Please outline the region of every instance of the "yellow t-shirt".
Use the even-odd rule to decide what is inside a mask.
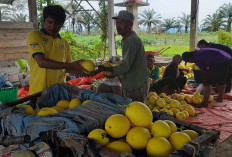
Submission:
[[[65,73],[65,69],[61,69],[57,70],[41,68],[39,66],[34,58],[35,55],[45,55],[45,57],[51,60],[57,61],[60,62],[71,62],[71,58],[70,49],[68,42],[64,39],[59,36],[59,35],[55,38],[54,38],[46,33],[45,29],[43,29],[34,31],[28,33],[27,40],[27,46],[29,50],[30,58],[30,82],[29,94],[31,95],[39,92],[55,84],[62,83],[66,82]]]

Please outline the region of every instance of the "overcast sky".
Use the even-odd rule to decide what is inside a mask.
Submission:
[[[148,9],[148,8],[153,9],[159,14],[161,14],[162,19],[169,18],[175,17],[176,19],[178,16],[182,16],[182,12],[187,13],[185,14],[190,14],[191,8],[191,0],[148,0],[148,3],[150,3],[150,6],[147,6],[139,7],[138,11],[140,12],[138,13],[142,13],[143,10]],[[221,6],[225,3],[229,3],[230,1],[232,4],[232,0],[199,0],[199,23],[202,23],[202,20],[206,18],[207,15],[211,15]],[[119,7],[115,6],[114,9],[115,13],[117,13],[121,10],[125,10],[125,7]],[[115,3],[123,2],[125,0],[114,0],[114,4]],[[93,7],[97,7],[97,2],[90,2],[95,6]],[[146,0],[142,0],[145,2],[146,2]],[[87,7],[88,7],[88,5],[84,6]]]

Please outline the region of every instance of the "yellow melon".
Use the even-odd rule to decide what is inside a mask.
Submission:
[[[101,144],[101,146],[103,146],[109,143],[109,137],[108,139],[107,134],[105,130],[101,129],[95,129],[93,130],[89,133],[87,137],[90,139],[92,139]]]
[[[110,149],[119,154],[124,153],[132,153],[132,149],[131,148],[126,142],[120,141],[115,141],[111,142],[105,146],[109,149]]]
[[[146,148],[147,144],[151,137],[150,131],[146,128],[142,127],[133,127],[133,128],[129,130],[126,136],[126,141],[133,149],[137,150],[141,150]]]
[[[161,120],[158,120],[154,122],[151,129],[153,131],[151,131],[154,137],[163,137],[167,138],[169,137],[171,133],[171,129],[170,127],[165,121]]]
[[[88,71],[85,73],[89,73],[95,70],[95,65],[93,61],[89,60],[85,60],[81,62],[80,61],[80,65],[86,70]]]
[[[190,140],[191,142],[191,138],[185,133],[181,132],[175,132],[173,133],[172,133],[169,139],[170,142],[174,150],[176,150],[181,149],[184,145],[185,144],[189,142]]]
[[[130,122],[126,116],[119,114],[115,114],[111,116],[106,120],[105,125],[105,129],[108,134],[112,137],[115,138],[120,138],[126,135],[130,128]]]
[[[169,141],[163,137],[153,137],[155,138],[151,138],[148,143],[146,149],[147,153],[149,157],[161,157],[168,156],[172,151],[172,147]]]
[[[72,99],[69,104],[69,108],[73,108],[82,104],[81,100],[77,98],[73,99]]]
[[[125,114],[133,125],[136,126],[141,126],[145,127],[149,125],[152,121],[153,120],[153,116],[151,110],[143,103],[135,101],[135,102],[130,103],[126,108],[125,113]]]

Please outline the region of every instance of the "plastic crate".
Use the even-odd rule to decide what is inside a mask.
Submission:
[[[0,102],[4,103],[14,101],[18,99],[18,87],[14,87],[16,88],[6,88],[0,89]]]

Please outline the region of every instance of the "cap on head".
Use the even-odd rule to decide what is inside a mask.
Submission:
[[[124,10],[121,10],[118,14],[117,16],[112,17],[112,19],[118,19],[132,22],[134,21],[134,15],[128,11]]]
[[[152,54],[148,54],[146,57],[146,59],[154,59],[154,56]]]

